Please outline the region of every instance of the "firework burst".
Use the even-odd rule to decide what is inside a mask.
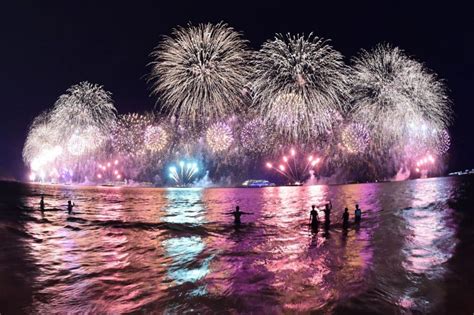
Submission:
[[[196,26],[180,27],[174,30],[171,37],[166,37],[151,54],[154,59],[150,76],[153,81],[153,93],[158,95],[164,104],[164,108],[174,115],[192,125],[198,125],[209,120],[214,120],[231,113],[238,109],[246,100],[243,88],[248,78],[249,69],[247,61],[248,53],[246,49],[246,41],[241,38],[240,34],[225,24],[200,24]]]
[[[149,151],[153,153],[157,153],[163,151],[167,145],[170,141],[170,136],[167,130],[163,126],[155,125],[151,125],[146,127],[144,135],[144,143],[146,147]]]
[[[371,51],[363,50],[359,56],[354,59],[351,78],[353,103],[352,113],[353,119],[367,126],[371,132],[379,146],[384,147],[406,141],[406,134],[412,132],[413,126],[422,126],[427,124],[434,129],[441,130],[449,124],[451,116],[451,111],[443,83],[439,80],[421,64],[407,57],[402,50],[386,45],[380,45]]]
[[[111,127],[115,121],[116,117],[116,110],[112,102],[111,94],[98,85],[86,82],[82,82],[72,86],[67,90],[65,94],[61,95],[55,103],[50,115],[50,121],[55,128],[63,135],[69,138],[73,134],[82,130],[88,127],[94,127],[104,135],[109,134]]]
[[[350,153],[363,153],[366,149],[368,145],[370,140],[370,136],[368,130],[364,125],[357,123],[351,123],[344,127],[341,135],[342,143],[346,150]]]
[[[147,128],[152,124],[152,118],[150,115],[146,115],[135,113],[131,113],[129,114],[121,115],[115,125],[112,134],[112,144],[115,152],[123,156],[138,157],[145,153],[145,136]]]
[[[292,139],[299,140],[307,140],[311,137],[330,128],[335,117],[331,113],[339,111],[347,89],[346,71],[342,55],[331,47],[326,40],[310,35],[307,37],[300,35],[293,36],[288,34],[287,36],[278,35],[275,39],[264,43],[261,50],[255,53],[252,83],[254,95],[254,106],[259,109],[265,120],[274,125],[278,132]]]
[[[206,142],[208,146],[212,153],[222,153],[230,147],[234,140],[231,128],[227,124],[220,122],[215,123],[208,128],[206,132]]]
[[[275,144],[275,137],[273,133],[264,122],[261,118],[255,118],[245,123],[243,127],[240,132],[240,141],[242,146],[245,151],[249,153],[262,154],[266,153],[272,150]]]

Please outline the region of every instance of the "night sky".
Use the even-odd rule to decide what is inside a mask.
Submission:
[[[0,82],[1,86],[0,133],[0,178],[23,179],[26,171],[21,154],[28,127],[34,117],[52,106],[58,96],[73,84],[85,80],[102,85],[111,92],[119,113],[152,110],[156,100],[149,96],[149,86],[146,81],[150,52],[163,35],[169,34],[174,26],[192,23],[224,21],[242,33],[255,50],[266,40],[273,37],[275,33],[311,33],[332,40],[332,45],[346,56],[347,61],[362,48],[369,49],[380,42],[388,42],[400,47],[430,68],[446,81],[454,107],[455,121],[450,130],[452,141],[449,171],[473,167],[474,139],[474,111],[471,96],[474,91],[474,26],[472,10],[466,5],[448,1],[437,4],[433,1],[425,2],[377,1],[371,2],[351,1],[345,4],[340,1],[310,1],[303,3],[292,1],[220,1],[215,3],[179,1],[127,1],[123,3],[99,1],[42,1],[2,4],[0,24],[1,55]]]

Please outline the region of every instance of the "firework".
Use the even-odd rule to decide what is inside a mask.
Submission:
[[[26,140],[24,145],[23,152],[23,159],[26,164],[30,166],[33,160],[45,149],[49,149],[56,146],[59,142],[59,136],[56,131],[53,127],[49,122],[49,117],[48,113],[43,113],[35,118],[31,126]]]
[[[266,167],[277,172],[288,180],[290,184],[294,184],[299,185],[309,178],[314,173],[316,168],[320,165],[321,158],[317,157],[313,154],[310,154],[306,156],[298,154],[295,149],[291,149],[289,154],[283,156],[278,163],[267,162]]]
[[[67,142],[67,146],[69,153],[75,156],[80,156],[85,154],[94,152],[98,148],[103,144],[105,140],[105,136],[101,134],[98,128],[92,126],[86,128],[83,130],[76,130]]]
[[[307,140],[312,136],[330,129],[335,118],[332,114],[339,111],[347,89],[347,81],[345,68],[342,55],[331,47],[325,40],[311,35],[307,37],[300,35],[293,36],[288,34],[287,36],[278,35],[274,40],[270,40],[264,43],[261,50],[255,53],[252,83],[254,95],[254,106],[258,108],[265,120],[275,125],[277,131],[293,139]]]
[[[135,157],[139,157],[145,153],[145,136],[149,126],[152,124],[152,116],[135,113],[129,114],[121,115],[115,125],[112,134],[112,144],[115,152],[124,156]]]
[[[438,132],[437,133],[437,137],[435,147],[436,152],[440,155],[444,154],[448,151],[450,147],[451,141],[449,134],[446,130],[442,130]]]
[[[144,143],[147,149],[153,153],[161,152],[167,145],[169,141],[169,135],[167,131],[161,126],[150,125],[145,129],[144,138]]]
[[[427,171],[432,168],[435,163],[435,158],[430,154],[426,154],[428,155],[424,156],[416,162],[416,166],[415,170],[422,173]]]
[[[123,173],[121,170],[121,166],[118,159],[112,160],[114,159],[106,161],[97,163],[96,178],[97,181],[113,181],[122,180],[123,178]]]
[[[369,133],[367,129],[364,125],[357,123],[349,123],[343,130],[341,136],[343,145],[349,153],[363,153],[366,149],[368,145],[370,138]]]
[[[215,123],[208,128],[206,132],[206,141],[208,146],[212,153],[222,153],[230,147],[233,142],[233,137],[231,128],[225,123],[219,122],[220,123]]]
[[[417,128],[416,133],[423,132],[419,126],[430,125],[425,130],[434,129],[439,130],[444,128],[450,123],[451,111],[443,83],[439,80],[421,64],[407,57],[402,50],[385,45],[380,45],[370,52],[363,50],[359,56],[354,59],[351,79],[353,103],[352,114],[353,119],[367,126],[378,145],[382,147],[406,141],[407,132],[413,134],[413,125]]]
[[[109,134],[111,128],[116,118],[116,110],[112,102],[111,94],[98,85],[86,82],[82,82],[72,86],[67,90],[65,94],[61,95],[55,103],[50,115],[50,122],[62,135],[69,137],[85,128],[92,127],[102,134],[105,135]]]
[[[180,27],[174,30],[171,37],[166,37],[151,54],[154,59],[150,77],[154,81],[153,92],[158,95],[164,104],[164,108],[174,115],[192,125],[198,125],[210,119],[214,120],[231,113],[238,109],[246,100],[243,88],[248,78],[249,68],[247,64],[248,54],[246,50],[246,43],[237,32],[225,24],[220,23],[216,25],[210,24],[200,24],[196,26]]]
[[[199,171],[199,169],[196,162],[190,162],[180,161],[177,165],[173,165],[169,167],[169,177],[174,181],[177,186],[185,186],[191,184],[195,179]]]
[[[275,143],[275,139],[274,135],[271,131],[266,125],[261,118],[257,118],[249,121],[244,125],[240,133],[240,141],[245,151],[251,153],[262,154],[270,151],[273,147]]]

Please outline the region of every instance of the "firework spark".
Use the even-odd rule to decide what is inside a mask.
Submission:
[[[271,151],[275,144],[275,138],[273,133],[267,126],[261,118],[256,118],[247,122],[243,127],[240,133],[240,141],[245,151],[248,152],[258,154],[263,154]]]
[[[255,53],[252,83],[254,95],[254,106],[259,109],[266,121],[274,125],[278,132],[292,139],[307,140],[311,137],[330,129],[335,118],[332,113],[340,111],[342,102],[347,90],[346,72],[342,55],[331,47],[326,40],[311,35],[307,37],[300,35],[294,36],[289,34],[285,36],[278,35],[275,39],[265,42],[261,50]]]
[[[222,153],[230,147],[233,142],[233,137],[231,128],[225,123],[219,122],[214,124],[210,126],[206,132],[206,141],[208,146],[212,153]]]
[[[364,125],[357,123],[349,123],[343,130],[341,136],[343,145],[349,153],[363,153],[366,149],[369,143],[370,139],[369,133],[367,129]]]
[[[145,152],[145,136],[147,128],[152,124],[152,117],[149,115],[134,113],[121,115],[114,126],[112,137],[112,144],[115,152],[124,156],[135,157],[142,156]]]
[[[437,133],[437,137],[435,147],[436,152],[440,155],[442,155],[446,153],[449,149],[451,144],[451,139],[447,130],[442,130],[438,132]]]
[[[246,41],[241,38],[240,34],[224,23],[214,24],[200,24],[196,26],[180,27],[174,30],[171,37],[166,37],[151,54],[154,59],[150,77],[154,81],[153,88],[153,93],[158,95],[164,104],[164,108],[174,115],[192,125],[198,125],[210,119],[214,120],[231,113],[238,109],[246,100],[243,88],[248,78],[249,69],[247,61],[248,53],[246,49]]]

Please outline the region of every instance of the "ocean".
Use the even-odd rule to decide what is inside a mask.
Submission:
[[[474,304],[474,176],[464,176],[381,183],[324,186],[249,188],[168,188],[146,188],[62,186],[0,182],[0,314],[94,313],[109,314],[138,312],[145,313],[249,313],[394,314],[473,314]],[[330,199],[333,205],[330,224],[313,229],[308,226],[311,205],[323,206]],[[236,227],[230,214],[238,204],[243,212],[241,225]],[[350,225],[345,229],[341,223],[344,206],[350,209]],[[363,212],[362,222],[355,224],[354,219],[354,204],[359,204]],[[73,214],[67,214],[66,205],[69,199],[75,203]],[[46,212],[39,211],[40,195],[45,196]]]

